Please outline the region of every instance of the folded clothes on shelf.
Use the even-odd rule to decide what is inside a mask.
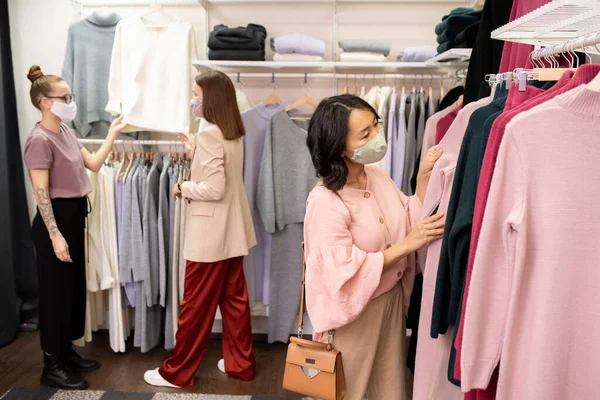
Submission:
[[[208,54],[209,60],[230,61],[265,61],[265,50],[252,50],[230,49],[223,49],[217,50],[209,49]]]
[[[289,54],[296,53],[298,54],[325,57],[326,48],[324,41],[303,33],[293,33],[276,37],[270,39],[270,47],[275,53],[282,54]]]
[[[407,47],[398,55],[397,60],[399,62],[423,62],[428,60],[436,56],[437,54],[436,48],[432,46],[420,46],[418,47]]]
[[[254,61],[265,61],[265,44],[267,32],[263,26],[255,24],[249,24],[245,27],[237,27],[231,28],[224,25],[216,25],[209,35],[208,45],[209,51],[209,60],[215,60]]]
[[[319,62],[323,61],[323,57],[319,56],[302,54],[293,53],[289,54],[283,54],[275,53],[273,56],[273,61],[282,62]]]
[[[383,62],[387,61],[387,57],[382,54],[375,53],[369,52],[344,52],[340,54],[340,61],[357,62]]]
[[[386,57],[390,54],[391,46],[388,44],[383,42],[370,40],[342,40],[338,42],[339,47],[346,53],[352,53],[356,52],[361,53],[371,53],[380,54]]]
[[[479,22],[478,22],[471,25],[461,32],[452,40],[448,40],[440,43],[437,49],[438,54],[442,53],[453,48],[473,48],[477,37],[477,33],[479,28]]]
[[[264,49],[267,32],[263,26],[251,23],[244,27],[237,27],[231,28],[225,25],[216,25],[209,34],[208,47],[213,50],[230,49],[257,50]]]
[[[451,13],[443,18],[443,19],[435,28],[435,33],[440,36],[444,31],[448,31],[447,35],[450,37],[454,37],[465,28],[470,25],[481,20],[482,11],[480,10],[465,9],[470,11]]]

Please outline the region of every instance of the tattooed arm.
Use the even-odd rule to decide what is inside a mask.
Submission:
[[[56,256],[60,260],[64,262],[72,262],[70,257],[67,243],[58,228],[56,222],[49,193],[49,171],[46,169],[34,169],[30,171],[34,191],[38,208],[50,236]]]

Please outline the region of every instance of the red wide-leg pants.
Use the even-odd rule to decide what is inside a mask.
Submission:
[[[194,385],[194,378],[207,349],[210,335],[218,305],[222,314],[223,332],[223,351],[226,373],[233,377],[246,381],[254,379],[256,363],[252,348],[251,320],[247,288],[243,270],[243,256],[212,263],[202,263],[187,261],[182,308],[178,323],[175,348],[171,357],[165,361],[159,370],[160,375],[169,382],[180,387],[188,387]]]

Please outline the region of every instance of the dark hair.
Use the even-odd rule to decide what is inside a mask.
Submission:
[[[349,132],[349,117],[352,110],[359,109],[371,111],[375,117],[379,118],[376,111],[365,101],[357,96],[345,94],[346,95],[333,96],[322,100],[315,111],[311,119],[308,130],[307,145],[311,154],[313,164],[316,170],[317,176],[322,178],[325,186],[335,192],[343,188],[346,183],[348,170],[342,155],[346,147],[346,138]]]
[[[37,64],[30,67],[27,77],[31,82],[30,95],[31,102],[36,108],[41,109],[39,104],[43,96],[44,97],[50,95],[53,89],[53,84],[64,81],[61,77],[54,75],[45,75]]]
[[[196,76],[195,81],[201,88],[203,93],[203,102],[202,106],[204,117],[207,121],[218,126],[226,140],[233,140],[241,138],[245,135],[245,130],[237,103],[234,84],[227,75],[219,71],[210,70]]]

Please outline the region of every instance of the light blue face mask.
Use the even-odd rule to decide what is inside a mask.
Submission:
[[[369,164],[376,163],[380,161],[384,158],[387,151],[387,143],[385,138],[381,130],[380,130],[378,134],[366,144],[354,150],[353,156],[351,158],[352,161],[362,164]]]

